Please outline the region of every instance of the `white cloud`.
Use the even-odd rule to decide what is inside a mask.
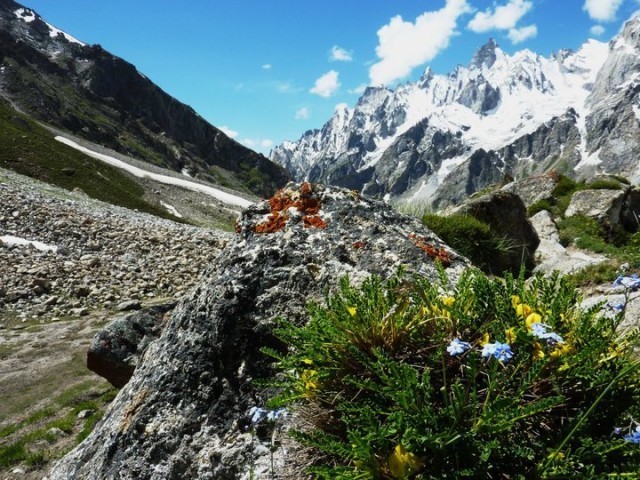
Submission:
[[[339,61],[348,62],[352,61],[352,53],[341,47],[334,45],[331,49],[329,53],[329,61]]]
[[[274,144],[273,140],[265,138],[263,139],[257,138],[259,139],[251,138],[244,138],[239,141],[248,148],[254,149],[263,153],[270,149]]]
[[[270,139],[261,139],[259,143],[262,148],[270,148],[273,146],[274,142]]]
[[[303,107],[299,109],[298,109],[295,114],[295,119],[298,120],[304,120],[309,118],[310,114],[309,110],[307,107]]]
[[[585,0],[583,7],[591,19],[598,21],[613,21],[618,10],[624,0]]]
[[[255,147],[256,143],[257,143],[256,140],[248,138],[245,138],[241,140],[241,143],[248,147]]]
[[[366,89],[368,85],[363,83],[352,89],[348,90],[348,93],[352,94],[356,94],[361,95]]]
[[[593,25],[590,29],[590,34],[594,36],[600,36],[604,34],[605,30],[605,28],[601,25]]]
[[[472,12],[471,6],[464,0],[447,0],[445,5],[441,10],[426,12],[417,17],[414,23],[405,21],[399,15],[392,18],[388,24],[380,28],[377,32],[379,43],[375,51],[380,60],[369,68],[369,76],[373,85],[387,84],[403,78],[410,74],[412,69],[432,60],[439,53],[448,47],[451,37],[457,34],[456,28],[458,18],[463,14]]]
[[[537,35],[537,25],[529,25],[523,27],[510,29],[508,33],[508,37],[514,45],[522,42]]]
[[[260,67],[265,70],[269,70],[272,69],[272,65],[267,63],[268,64],[264,64]]]
[[[510,0],[504,5],[498,6],[493,9],[489,8],[483,12],[478,12],[468,24],[469,29],[477,33],[482,33],[494,30],[510,30],[515,29],[517,23],[533,6],[532,2],[528,0]]]
[[[310,89],[310,93],[316,94],[322,97],[327,98],[331,96],[337,91],[340,86],[338,78],[340,74],[334,70],[331,70],[317,79],[313,88]]]
[[[226,126],[222,126],[218,128],[226,135],[231,138],[234,138],[238,136],[239,132],[236,131]]]

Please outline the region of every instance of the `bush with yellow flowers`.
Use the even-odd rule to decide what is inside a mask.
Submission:
[[[640,433],[635,432],[640,416],[640,377],[637,358],[638,329],[621,337],[616,330],[624,312],[605,313],[600,306],[585,310],[579,308],[580,296],[567,280],[557,276],[495,279],[471,269],[453,286],[442,272],[439,283],[402,274],[386,282],[374,277],[356,289],[344,278],[338,293],[327,298],[326,306],[311,305],[309,323],[301,328],[283,320],[276,334],[288,347],[288,355],[270,352],[277,360],[280,395],[272,403],[296,412],[308,426],[293,434],[316,453],[317,460],[308,471],[316,478],[370,479],[485,478],[640,478]]]

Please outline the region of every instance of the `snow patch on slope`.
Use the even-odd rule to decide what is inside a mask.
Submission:
[[[126,163],[113,157],[99,153],[82,146],[71,140],[61,136],[55,136],[56,140],[101,161],[116,167],[127,171],[137,177],[142,178],[148,178],[161,183],[182,187],[194,191],[203,193],[213,197],[227,204],[245,208],[254,203],[243,198],[212,187],[194,182],[165,175],[150,172]]]

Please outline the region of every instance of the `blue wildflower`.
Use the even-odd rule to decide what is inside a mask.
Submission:
[[[625,276],[619,275],[613,283],[613,286],[622,286],[630,290],[635,290],[640,288],[640,279],[637,274],[634,274],[630,276]]]
[[[463,353],[472,346],[467,342],[462,342],[459,338],[455,338],[452,340],[447,348],[447,352],[452,356],[456,356]]]
[[[273,421],[274,422],[281,418],[285,419],[288,414],[287,410],[283,408],[279,408],[278,410],[273,410],[268,412],[267,416],[267,420],[269,421]]]
[[[614,429],[613,433],[616,435],[621,435],[622,433],[622,428],[620,427],[614,427]]]
[[[533,336],[537,338],[545,340],[551,344],[564,343],[563,337],[554,332],[550,332],[546,331],[551,328],[549,325],[541,323],[534,323],[531,327],[531,331]]]
[[[486,358],[492,356],[501,362],[506,363],[513,357],[513,353],[510,346],[505,343],[496,342],[495,344],[488,343],[484,345],[482,352],[482,356]]]
[[[259,424],[266,419],[267,421],[274,422],[282,418],[286,418],[288,414],[287,410],[283,408],[279,408],[278,410],[268,410],[255,406],[249,410],[249,415],[251,418],[251,423],[255,425]]]

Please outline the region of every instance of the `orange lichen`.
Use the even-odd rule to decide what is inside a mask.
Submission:
[[[448,267],[451,263],[451,258],[448,252],[442,247],[439,248],[428,242],[424,237],[420,237],[413,233],[408,236],[408,237],[416,247],[420,249],[432,259],[438,259],[444,267]]]
[[[355,241],[357,242],[353,242],[352,247],[355,249],[362,249],[366,247],[366,243],[363,241]]]
[[[269,199],[270,213],[267,220],[255,226],[252,230],[257,233],[272,233],[283,230],[289,217],[289,209],[294,208],[302,213],[302,220],[304,228],[318,228],[323,229],[327,227],[327,222],[320,217],[319,214],[322,204],[321,200],[313,195],[313,187],[309,182],[302,183],[298,192],[287,189],[280,189],[274,196]]]

